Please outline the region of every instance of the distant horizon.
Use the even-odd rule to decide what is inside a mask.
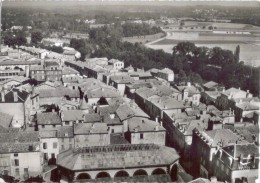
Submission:
[[[245,0],[241,1],[233,0],[226,1],[226,0],[219,1],[215,0],[211,1],[211,0],[206,1],[206,0],[201,1],[175,0],[10,0],[6,1],[7,0],[3,1],[3,6],[31,6],[35,7],[39,6],[43,7],[54,6],[68,6],[75,5],[73,6],[82,5],[92,5],[96,6],[103,5],[109,5],[114,6],[112,5],[123,6],[131,5],[136,6],[189,6],[218,6],[239,7],[255,7],[259,6],[260,8],[260,3],[259,1]]]

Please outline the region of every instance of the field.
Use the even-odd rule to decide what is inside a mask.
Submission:
[[[178,30],[170,29],[165,30],[167,34],[165,38],[146,44],[147,47],[154,49],[161,49],[168,53],[172,53],[172,48],[180,42],[185,41],[193,42],[198,47],[205,46],[211,48],[216,47],[220,47],[223,49],[234,51],[237,45],[240,45],[240,60],[245,62],[245,64],[256,66],[260,66],[260,27],[249,25],[244,24],[222,23],[200,22],[185,22],[186,28],[182,30]],[[200,28],[202,26],[211,26],[217,26],[216,30],[209,31],[209,30]],[[189,28],[193,26],[193,29]],[[201,30],[195,30],[199,29]]]

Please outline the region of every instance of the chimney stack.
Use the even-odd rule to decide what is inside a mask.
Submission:
[[[4,87],[1,92],[1,98],[2,102],[5,102],[5,96]]]
[[[17,91],[13,91],[14,102],[17,102],[18,100],[18,96]]]

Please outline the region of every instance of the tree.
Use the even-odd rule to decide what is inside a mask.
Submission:
[[[39,31],[35,31],[31,33],[31,43],[36,44],[38,44],[40,41],[41,43],[41,41],[43,38],[43,36],[41,32]]]
[[[238,45],[235,50],[234,55],[234,59],[236,63],[239,63],[240,55],[240,46]]]

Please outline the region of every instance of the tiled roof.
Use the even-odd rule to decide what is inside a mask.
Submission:
[[[80,96],[80,92],[78,90],[74,90],[64,87],[58,87],[54,89],[44,89],[40,91],[39,97],[42,98],[57,97],[61,97],[68,96],[72,98],[79,98]]]
[[[242,139],[231,131],[232,130],[226,129],[217,129],[215,130],[202,132],[203,136],[207,139],[208,139],[211,146],[215,147],[222,144],[223,148],[224,147],[231,143],[236,143],[234,142],[239,141],[244,143],[246,141],[240,140]]]
[[[140,144],[134,145],[130,144],[128,145],[116,145],[93,147],[81,148],[73,150],[72,149],[59,154],[57,158],[57,165],[68,169],[73,171],[82,170],[103,169],[105,170],[113,168],[133,168],[143,166],[147,167],[157,165],[155,166],[166,165],[171,165],[179,159],[179,156],[175,150],[175,149],[164,146],[161,146],[153,144]]]
[[[161,126],[160,125],[160,124],[154,121],[144,118],[136,117],[134,117],[128,120],[129,131],[132,132],[144,132],[161,131],[165,131],[165,128]]]
[[[57,113],[53,112],[48,112],[46,113],[37,113],[36,118],[37,116],[37,124],[40,125],[61,125],[62,122],[61,119]]]
[[[124,104],[122,105],[120,105],[116,111],[116,113],[120,120],[123,121],[134,116],[135,114],[128,105]]]
[[[217,91],[205,91],[205,95],[206,94],[210,97],[214,99],[218,99],[216,98],[221,95],[221,92]]]
[[[33,61],[28,61],[30,60],[26,61],[22,61],[17,59],[13,59],[9,57],[1,57],[0,60],[0,65],[4,65],[2,66],[7,65],[37,65],[41,63],[41,62],[37,60]]]
[[[245,111],[255,110],[259,110],[260,109],[260,105],[258,104],[244,103],[240,104],[238,104],[237,107]]]
[[[119,96],[119,94],[112,90],[108,88],[98,88],[96,89],[87,91],[86,94],[88,98],[99,98],[103,97],[108,98],[114,98]]]
[[[62,121],[72,121],[83,120],[84,122],[85,118],[85,115],[83,111],[81,110],[65,110],[67,111],[62,111],[63,116],[62,117]]]
[[[10,125],[12,121],[13,117],[13,116],[10,115],[5,113],[0,112],[0,125],[6,128],[8,128]]]
[[[5,84],[12,81],[16,81],[20,83],[22,83],[28,80],[29,80],[29,78],[22,76],[17,76],[13,77],[9,79],[2,81],[1,84]]]
[[[30,143],[0,143],[0,152],[1,154],[10,153],[21,153],[28,152],[26,153],[31,152],[39,152],[40,150],[40,143],[38,142],[32,142]]]
[[[74,137],[73,132],[73,127],[69,126],[61,126],[63,127],[59,127],[57,131],[57,137],[60,138],[72,138]]]
[[[94,134],[107,134],[108,132],[108,128],[106,123],[78,123],[80,124],[75,124],[74,127],[74,134],[77,135]]]
[[[0,133],[0,143],[16,143],[14,142],[21,143],[38,142],[39,142],[39,132],[28,132],[18,131],[20,132],[14,131],[10,131],[7,133]]]
[[[257,146],[254,144],[233,144],[235,145],[224,147],[223,150],[225,151],[230,155],[235,158],[239,157],[241,155],[244,157],[248,157],[248,155],[253,155],[254,153],[255,157],[259,157],[259,150],[258,146]]]
[[[46,138],[57,138],[57,130],[43,130],[45,131],[41,131],[40,130],[39,135],[41,139]]]
[[[62,75],[66,75],[75,74],[79,74],[79,72],[74,69],[69,67],[65,67],[62,71]]]
[[[219,84],[213,81],[210,81],[206,83],[202,86],[209,88],[211,88],[218,85]]]
[[[91,113],[93,114],[86,114],[85,117],[85,121],[86,123],[99,122],[101,121],[101,116],[100,115],[96,113]]]
[[[5,94],[5,102],[2,102],[2,99],[0,95],[0,103],[24,103],[25,101],[29,95],[29,93],[23,90],[21,90],[21,91],[15,88],[13,88],[13,89]],[[14,95],[15,91],[17,94],[17,101],[14,101]]]
[[[190,183],[211,183],[211,181],[207,179],[203,178],[198,178],[189,182]]]
[[[160,97],[152,99],[151,98],[151,102],[160,109],[181,109],[185,108],[185,107],[182,102],[178,101],[177,100],[167,96],[162,96],[164,97]]]

